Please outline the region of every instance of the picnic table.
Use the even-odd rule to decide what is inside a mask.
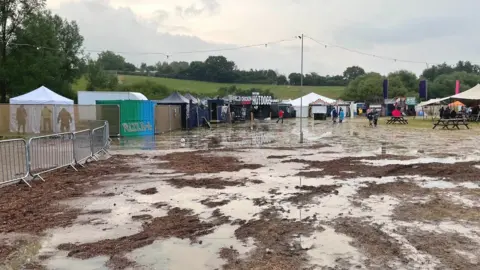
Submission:
[[[450,125],[453,129],[455,128],[460,129],[459,126],[460,125],[464,125],[468,130],[469,128],[468,124],[469,124],[467,119],[462,117],[463,118],[458,118],[442,119],[438,119],[436,123],[434,123],[434,125],[432,129],[435,129],[438,125],[442,126],[442,129],[449,129]]]
[[[396,117],[392,116],[389,120],[387,120],[386,124],[397,124],[395,123],[404,124],[408,124],[408,120],[406,119],[402,116]]]

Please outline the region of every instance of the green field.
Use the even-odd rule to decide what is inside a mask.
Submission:
[[[234,85],[238,88],[245,89],[255,88],[260,89],[269,89],[277,98],[286,99],[290,98],[294,99],[306,94],[313,92],[327,97],[337,99],[343,92],[345,87],[331,86],[304,86],[302,92],[299,86],[272,85],[254,84],[239,84],[225,83],[227,84],[196,81],[165,78],[140,76],[122,75],[124,79],[123,84],[131,84],[143,81],[152,81],[152,82],[164,85],[169,88],[194,94],[213,96],[220,87],[228,87]],[[87,82],[85,78],[81,78],[73,87],[75,91],[85,90]]]

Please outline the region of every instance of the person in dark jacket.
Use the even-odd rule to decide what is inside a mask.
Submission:
[[[331,113],[332,119],[333,124],[334,123],[336,123],[338,117],[338,113],[336,109],[334,107]]]

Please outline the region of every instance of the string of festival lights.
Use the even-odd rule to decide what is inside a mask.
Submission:
[[[111,51],[114,53],[124,55],[160,55],[164,56],[168,59],[176,55],[181,55],[205,53],[212,53],[228,51],[233,51],[258,47],[267,47],[270,45],[279,44],[298,40],[302,36],[294,36],[296,37],[284,39],[266,42],[247,45],[214,49],[184,51],[167,52],[145,52],[123,51]],[[442,63],[437,63],[426,61],[421,61],[405,59],[364,52],[354,49],[349,48],[344,46],[321,41],[307,35],[303,35],[303,40],[307,39],[322,46],[326,49],[330,48],[334,48],[350,52],[351,53],[362,55],[387,61],[415,64],[422,64],[427,66],[432,65],[439,65]],[[33,44],[8,42],[11,45],[32,47],[38,50],[51,50],[58,51],[58,49],[44,46],[35,45]],[[93,53],[100,53],[106,50],[98,50],[84,48],[83,51]],[[473,61],[469,63],[476,64]]]

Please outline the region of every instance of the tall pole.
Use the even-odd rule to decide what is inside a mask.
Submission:
[[[300,143],[303,143],[303,130],[302,123],[303,113],[302,115],[303,109],[303,53],[304,47],[303,49],[304,39],[304,35],[302,34],[300,38],[301,38],[301,71],[300,90],[301,98],[300,115]]]

